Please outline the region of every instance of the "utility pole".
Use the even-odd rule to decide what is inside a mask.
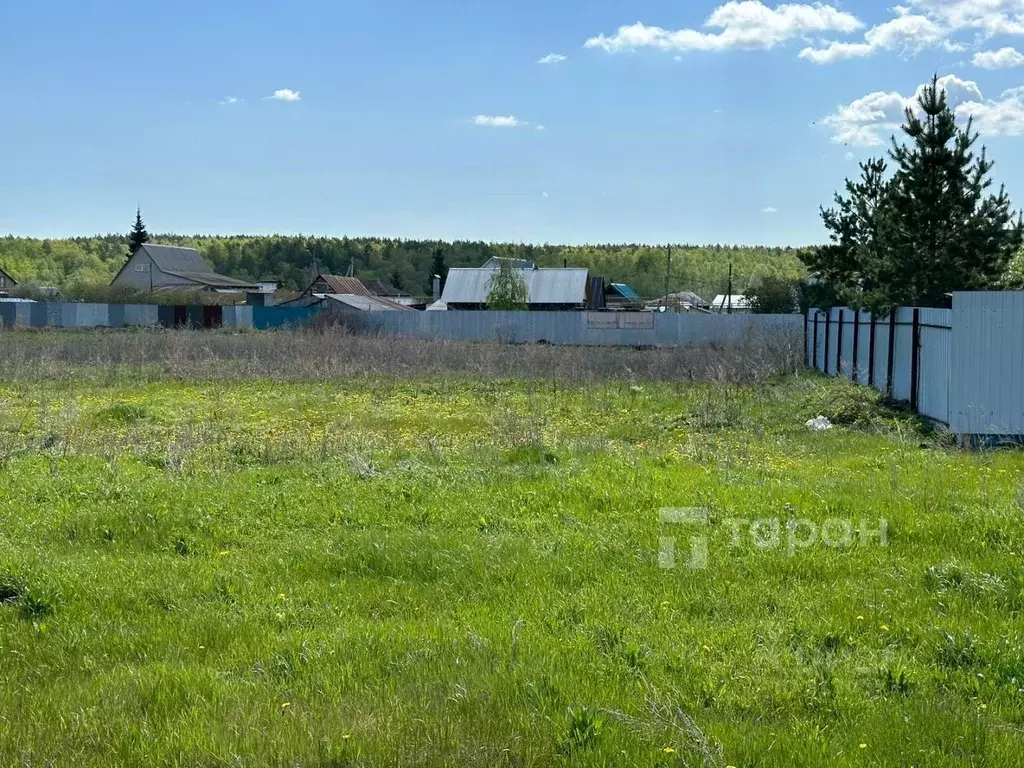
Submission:
[[[668,311],[669,286],[671,263],[671,245],[667,245],[666,271],[664,285],[664,302],[663,300],[664,311]]]
[[[347,277],[354,277],[354,255],[350,255],[350,263],[348,268]]]
[[[733,288],[732,271],[732,265],[730,261],[729,265],[727,295],[727,314],[731,314],[732,310],[732,294]]]

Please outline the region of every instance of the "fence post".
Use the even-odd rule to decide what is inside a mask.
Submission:
[[[893,396],[893,371],[895,346],[896,324],[895,320],[896,316],[896,310],[892,309],[889,313],[888,323],[889,327],[887,370],[887,379],[886,388],[887,396],[891,399]]]
[[[859,354],[859,322],[860,310],[855,308],[854,323],[854,332],[852,356],[853,360],[852,365],[851,378],[854,382],[858,382]]]
[[[803,320],[803,339],[805,354],[805,363],[806,365],[808,356],[806,351],[807,341],[809,340],[808,325],[809,321],[808,316],[809,309],[808,312],[805,312]]]
[[[918,395],[920,370],[919,369],[920,327],[920,308],[914,307],[913,312],[911,362],[911,381],[910,404],[912,410],[917,411],[919,398]]]
[[[825,338],[825,343],[823,365],[823,372],[828,376],[828,370],[831,334],[831,316],[832,310],[831,308],[826,311]]]
[[[836,352],[836,363],[835,374],[837,378],[841,376],[841,368],[843,348],[844,322],[844,309],[839,309],[838,322]]]
[[[877,321],[873,312],[870,321],[869,344],[869,365],[868,386],[874,386],[875,352],[876,330]]]
[[[813,357],[813,368],[818,371],[818,337],[819,339],[818,324],[819,316],[820,312],[816,310],[814,317],[813,340],[813,349],[812,353]]]

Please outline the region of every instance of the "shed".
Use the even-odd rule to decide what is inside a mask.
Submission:
[[[364,312],[387,311],[416,311],[409,307],[382,297],[366,296],[355,294],[323,294],[322,298],[326,300],[326,306],[333,311],[360,311]]]

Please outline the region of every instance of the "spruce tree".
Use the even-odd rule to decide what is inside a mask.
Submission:
[[[144,225],[141,215],[141,209],[138,208],[135,222],[129,235],[129,251],[127,255],[129,259],[137,252],[140,247],[149,241],[149,235]]]
[[[840,289],[840,294],[849,304],[877,310],[903,305],[949,306],[948,292],[998,288],[1011,257],[1022,241],[1022,222],[1016,218],[1004,188],[992,195],[990,173],[993,165],[983,148],[978,156],[972,151],[978,137],[969,119],[964,128],[959,127],[936,75],[920,92],[915,107],[905,109],[904,143],[893,138],[889,156],[893,164],[893,176],[885,178],[886,165],[881,159],[863,163],[860,183],[846,181],[846,196],[836,194],[836,208],[820,212],[832,242],[805,258],[809,266]]]

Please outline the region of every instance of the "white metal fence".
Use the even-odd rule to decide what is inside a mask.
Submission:
[[[963,435],[1024,435],[1024,292],[955,292],[952,309],[900,308],[890,315],[879,317],[847,308],[811,309],[805,318],[807,364],[820,371],[874,387],[897,400],[907,401],[918,413],[949,425],[952,432]]]

